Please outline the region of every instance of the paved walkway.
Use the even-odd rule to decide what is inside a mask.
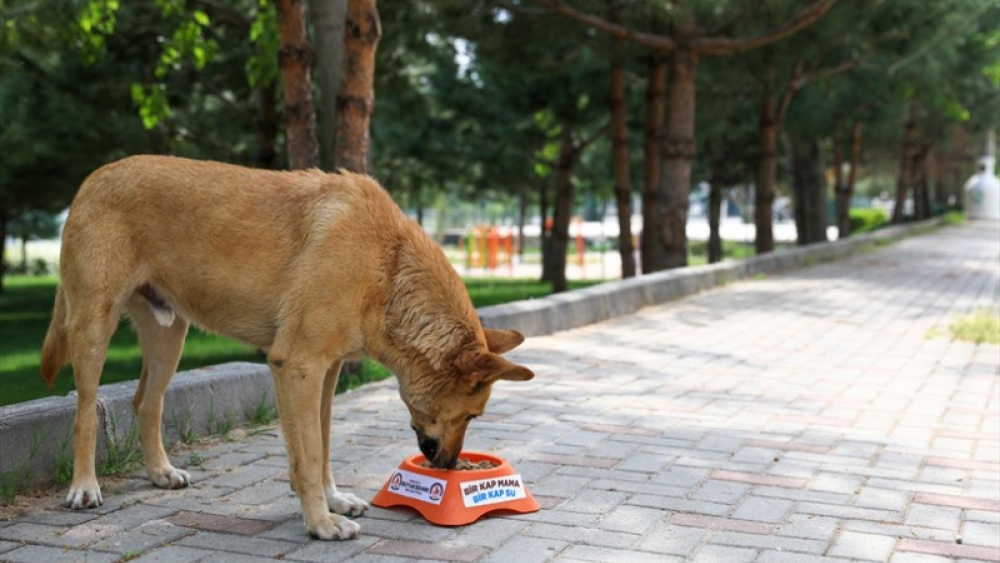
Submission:
[[[180,462],[201,460],[192,489],[156,491],[143,479],[126,479],[105,488],[106,506],[91,512],[70,512],[57,508],[60,495],[45,496],[31,513],[0,524],[0,560],[13,562],[114,561],[207,562],[330,561],[411,563],[416,560],[525,563],[542,562],[670,562],[674,561],[791,563],[873,561],[900,563],[1000,560],[1000,347],[927,337],[929,332],[945,332],[953,317],[984,306],[997,313],[1000,280],[1000,232],[995,225],[969,225],[914,238],[845,261],[811,267],[781,276],[739,283],[602,324],[531,340],[511,356],[537,370],[531,384],[497,384],[488,414],[471,426],[467,448],[497,451],[513,463],[544,508],[535,514],[490,518],[460,529],[436,527],[406,511],[373,510],[359,520],[364,535],[357,541],[330,543],[309,540],[287,481],[283,444],[276,428],[177,456]],[[341,487],[369,499],[401,459],[417,450],[393,382],[383,382],[335,400],[335,474]]]

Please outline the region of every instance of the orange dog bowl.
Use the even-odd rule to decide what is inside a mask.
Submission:
[[[372,500],[372,504],[380,507],[407,506],[415,509],[430,523],[447,526],[457,526],[472,523],[487,513],[495,511],[509,511],[519,513],[529,513],[539,510],[539,505],[527,490],[520,476],[509,463],[501,458],[480,452],[461,452],[460,459],[467,459],[474,464],[485,460],[497,465],[493,469],[473,470],[444,470],[422,467],[425,457],[419,454],[406,458]]]

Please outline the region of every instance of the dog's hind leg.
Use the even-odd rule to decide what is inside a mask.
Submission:
[[[127,304],[127,310],[136,330],[143,355],[143,364],[141,377],[133,402],[138,421],[140,445],[144,455],[147,473],[155,486],[166,488],[180,488],[190,485],[190,475],[185,471],[176,468],[171,465],[163,447],[161,430],[164,393],[175,373],[182,351],[189,324],[185,319],[171,315],[173,321],[165,327],[153,305],[145,298],[137,293],[131,296]]]
[[[321,421],[324,463],[325,467],[324,482],[324,491],[329,508],[333,513],[353,516],[361,516],[369,507],[368,503],[352,494],[338,492],[335,483],[330,462],[331,414],[332,402],[336,389],[342,365],[342,362],[338,361],[333,364],[327,372],[324,382],[321,407]]]
[[[69,332],[68,336],[77,398],[77,405],[74,423],[74,457],[73,476],[66,502],[70,508],[79,509],[100,506],[103,500],[96,474],[95,460],[98,426],[96,403],[100,377],[104,364],[110,339],[116,327],[119,316],[118,304],[107,295],[96,292],[79,292],[67,295],[70,306]]]

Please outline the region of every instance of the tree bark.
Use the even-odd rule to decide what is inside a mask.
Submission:
[[[318,149],[316,139],[315,111],[312,96],[311,69],[312,53],[308,43],[305,24],[305,7],[304,0],[276,0],[281,43],[279,58],[284,96],[284,110],[288,163],[290,169],[305,169],[319,166]]]
[[[671,55],[670,69],[671,73],[668,100],[666,131],[666,139],[661,147],[662,171],[659,194],[661,205],[652,216],[654,223],[643,225],[650,255],[643,263],[650,265],[648,271],[657,271],[687,266],[687,254],[686,224],[689,201],[691,164],[695,155],[694,134],[695,121],[696,77],[699,55],[689,48],[677,48]]]
[[[709,263],[715,263],[721,261],[723,255],[720,231],[722,200],[722,187],[718,182],[714,181],[710,184],[709,201],[709,220],[710,232],[707,251]]]
[[[913,168],[913,181],[914,207],[915,218],[919,220],[930,218],[932,214],[930,205],[929,188],[930,158],[932,145],[929,143],[921,143],[918,147],[912,166]]]
[[[759,128],[760,155],[758,177],[755,194],[755,250],[758,255],[774,251],[773,216],[773,206],[775,198],[775,186],[777,142],[779,127],[776,96],[768,91],[763,97],[762,101]]]
[[[336,108],[342,73],[344,45],[344,35],[347,0],[309,0],[309,9],[313,23],[316,60],[316,81],[319,93],[319,101],[317,105],[321,162],[326,170],[333,169],[336,156],[336,133],[337,127]]]
[[[835,189],[835,201],[836,223],[838,230],[838,238],[843,239],[850,236],[850,208],[855,190],[858,168],[860,161],[861,138],[862,126],[861,122],[853,122],[851,131],[850,166],[846,180],[841,178],[839,171]],[[837,141],[834,159],[839,169],[841,161],[839,153],[839,140],[835,137]]]
[[[551,238],[551,242],[548,255],[542,258],[549,264],[548,268],[553,294],[568,290],[566,274],[566,257],[569,241],[569,227],[572,211],[573,195],[572,172],[577,152],[573,142],[571,127],[567,123],[563,123],[560,145],[560,153],[557,165],[555,184],[556,188]]]
[[[644,181],[642,198],[643,230],[640,242],[641,252],[641,266],[643,274],[652,270],[652,265],[649,261],[653,254],[650,237],[646,236],[648,225],[655,225],[660,203],[660,179],[661,165],[660,147],[663,130],[666,98],[664,88],[666,73],[666,61],[662,53],[654,51],[650,55],[646,97],[647,111],[644,150]]]
[[[625,89],[624,70],[622,62],[622,52],[624,40],[615,37],[612,59],[610,103],[613,164],[615,180],[615,193],[619,227],[618,248],[621,260],[621,274],[623,279],[636,276],[636,267],[631,233],[632,199],[632,192],[625,106]],[[618,24],[621,20],[621,7],[617,4],[612,10],[612,20]]]
[[[257,167],[267,169],[276,169],[278,165],[278,157],[276,148],[279,125],[279,119],[277,109],[276,82],[266,85],[260,85],[257,90],[258,98],[258,114],[256,138],[256,148],[255,163]]]
[[[381,36],[380,22],[375,0],[348,0],[344,41],[343,73],[336,106],[337,123],[336,134],[336,166],[360,173],[368,173],[370,142],[370,121],[374,106],[374,78],[376,49]]]
[[[908,105],[908,116],[904,126],[904,139],[900,171],[897,181],[897,190],[891,223],[896,224],[903,222],[904,217],[904,207],[907,196],[913,185],[915,157],[919,149],[916,138],[916,130],[918,115],[918,103],[914,98]]]
[[[819,242],[826,242],[827,210],[826,183],[820,145],[816,138],[808,135],[787,134],[787,138],[792,192],[793,193],[798,245],[803,245]]]

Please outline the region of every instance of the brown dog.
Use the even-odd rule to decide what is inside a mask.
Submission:
[[[62,364],[71,361],[78,395],[74,432],[74,473],[66,504],[74,508],[95,507],[103,502],[95,473],[96,395],[109,341],[123,312],[132,318],[143,352],[143,368],[133,403],[138,414],[140,442],[150,480],[159,487],[187,487],[191,476],[170,464],[161,441],[162,398],[176,369],[189,323],[247,342],[267,352],[289,459],[292,485],[300,499],[309,533],[323,540],[356,538],[361,527],[339,514],[360,515],[369,507],[361,498],[337,491],[329,464],[330,405],[343,360],[372,356],[398,375],[401,398],[408,408],[420,449],[436,468],[454,467],[470,420],[483,412],[495,380],[531,380],[533,373],[498,356],[524,341],[517,331],[483,329],[465,287],[441,251],[416,223],[405,216],[384,190],[368,177],[349,173],[327,174],[320,171],[276,172],[168,157],[136,156],[102,167],[85,181],[75,199],[64,229],[60,267],[61,280],[42,354],[42,376],[51,386]]]

